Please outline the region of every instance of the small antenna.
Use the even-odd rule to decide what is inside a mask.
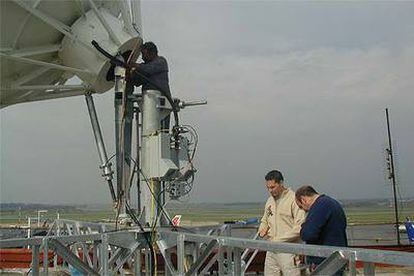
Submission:
[[[397,201],[396,184],[395,170],[393,153],[392,144],[391,132],[390,130],[389,115],[388,108],[385,109],[387,126],[388,140],[388,147],[386,150],[386,154],[387,154],[386,158],[388,174],[388,179],[392,182],[394,201],[395,221],[395,225],[397,237],[397,245],[401,245],[400,239],[399,226],[399,218]]]

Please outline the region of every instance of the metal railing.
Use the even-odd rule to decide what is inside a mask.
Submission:
[[[143,232],[133,228],[132,229],[115,231],[111,228],[102,224],[63,220],[56,220],[45,237],[36,237],[28,239],[16,239],[0,240],[0,248],[22,248],[29,245],[32,250],[32,257],[31,270],[32,275],[39,275],[40,253],[46,252],[43,257],[43,268],[42,275],[47,275],[50,266],[72,269],[86,275],[103,275],[124,274],[126,266],[132,270],[133,275],[142,275],[142,270],[149,276],[152,265],[147,241],[148,236],[157,237],[156,242],[163,261],[162,269],[165,275],[202,275],[215,272],[219,275],[244,275],[248,270],[258,252],[265,251],[324,257],[327,259],[314,271],[314,275],[330,275],[348,263],[350,268],[350,275],[356,275],[356,261],[364,262],[364,275],[375,275],[375,263],[414,267],[414,253],[367,249],[322,246],[301,244],[270,242],[261,240],[237,238],[223,235],[231,234],[231,226],[224,226],[215,231],[210,231],[210,235],[195,234],[158,228],[156,232]],[[57,263],[57,256],[63,259],[63,263]],[[53,263],[50,257],[50,251],[52,251]],[[141,264],[142,255],[145,261]]]

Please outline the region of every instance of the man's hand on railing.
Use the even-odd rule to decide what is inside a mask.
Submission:
[[[267,235],[270,228],[268,227],[270,226],[266,226],[266,227],[262,229],[259,233],[259,237],[264,239],[264,237],[265,239]]]

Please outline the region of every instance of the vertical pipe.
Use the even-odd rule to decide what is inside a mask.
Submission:
[[[34,276],[38,276],[39,274],[39,245],[32,245],[32,275]]]
[[[185,235],[183,234],[179,234],[177,237],[177,264],[178,274],[180,275],[184,275],[185,257],[185,242],[184,244],[185,239]]]
[[[96,270],[98,269],[98,249],[99,243],[96,241],[94,241],[93,244],[93,259],[92,261],[93,265],[93,269]]]
[[[233,256],[234,262],[233,260],[234,268],[234,275],[242,275],[241,268],[241,249],[237,247],[234,247],[233,252]]]
[[[129,200],[129,186],[131,163],[130,159],[131,155],[132,124],[133,112],[133,103],[131,97],[133,90],[133,85],[126,82],[125,76],[126,70],[120,66],[115,66],[115,119],[116,139],[117,179],[118,207],[119,216],[122,218],[127,218],[126,209],[126,205]]]
[[[130,96],[131,96],[133,91],[133,87],[130,83],[126,83],[124,100],[125,112],[123,123],[123,142],[122,146],[123,154],[123,164],[122,189],[124,193],[124,197],[122,200],[122,209],[121,216],[126,216],[126,209],[124,213],[125,205],[130,202],[130,193],[131,161],[132,138],[133,116],[133,102]]]
[[[223,243],[219,242],[218,253],[218,275],[224,275],[225,273],[224,262],[225,260],[224,255],[225,249],[222,244]]]
[[[140,138],[141,140],[140,131],[140,110],[138,106],[135,110],[136,133],[136,152],[137,172],[136,178],[137,194],[137,216],[139,217],[141,213],[141,191],[140,182],[141,176],[139,172],[140,169],[141,171],[141,166],[140,153],[141,147]]]
[[[43,275],[47,276],[48,274],[48,267],[49,263],[48,254],[48,240],[49,239],[45,238],[43,240]]]
[[[356,262],[356,252],[353,252],[353,254],[350,254],[349,263],[349,275],[351,276],[355,276],[357,275]]]
[[[115,120],[115,133],[116,155],[116,170],[117,182],[116,180],[117,185],[116,187],[117,199],[120,200],[120,197],[122,189],[122,184],[121,186],[122,180],[122,159],[120,158],[121,148],[121,144],[120,139],[121,134],[120,130],[121,128],[122,114],[122,92],[115,92],[114,98]]]
[[[146,250],[145,257],[145,266],[146,276],[151,276],[151,258],[150,256],[151,252],[148,248],[148,250]]]
[[[152,177],[151,168],[157,167],[157,159],[154,159],[151,150],[151,140],[153,136],[160,128],[160,111],[158,108],[160,92],[155,90],[143,91],[142,126],[141,138],[142,144],[141,164],[142,172],[145,177],[142,181],[147,181],[150,183],[141,183],[141,205],[144,212],[144,223],[150,226],[158,215],[159,208],[158,203],[163,206],[163,201],[157,198],[161,189],[160,188],[160,182]],[[153,202],[157,206],[154,208]],[[151,213],[152,208],[155,210]],[[153,186],[150,188],[147,186]]]
[[[393,155],[392,142],[390,127],[389,118],[388,108],[386,108],[386,116],[387,126],[388,140],[389,148],[388,152],[390,160],[390,177],[392,182],[393,190],[394,202],[395,220],[395,224],[397,239],[397,244],[399,245],[401,244],[400,240],[399,225],[399,220],[398,207],[396,191],[396,182],[395,171]]]
[[[107,276],[108,274],[108,238],[107,234],[102,234],[101,241],[100,255],[101,271],[101,275],[103,276]]]
[[[134,253],[134,275],[137,276],[141,276],[141,251],[140,249],[136,249]]]

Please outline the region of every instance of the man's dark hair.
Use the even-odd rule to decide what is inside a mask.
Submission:
[[[276,170],[271,170],[273,171],[268,172],[265,177],[265,180],[268,181],[274,180],[276,183],[280,183],[284,181],[284,180],[283,176],[281,172]]]
[[[141,49],[146,49],[149,53],[154,54],[158,54],[158,50],[156,45],[152,42],[148,42],[144,43],[141,47]]]
[[[313,196],[317,194],[318,194],[315,189],[311,186],[303,186],[298,189],[297,190],[295,194],[296,199],[299,200],[301,196]]]

